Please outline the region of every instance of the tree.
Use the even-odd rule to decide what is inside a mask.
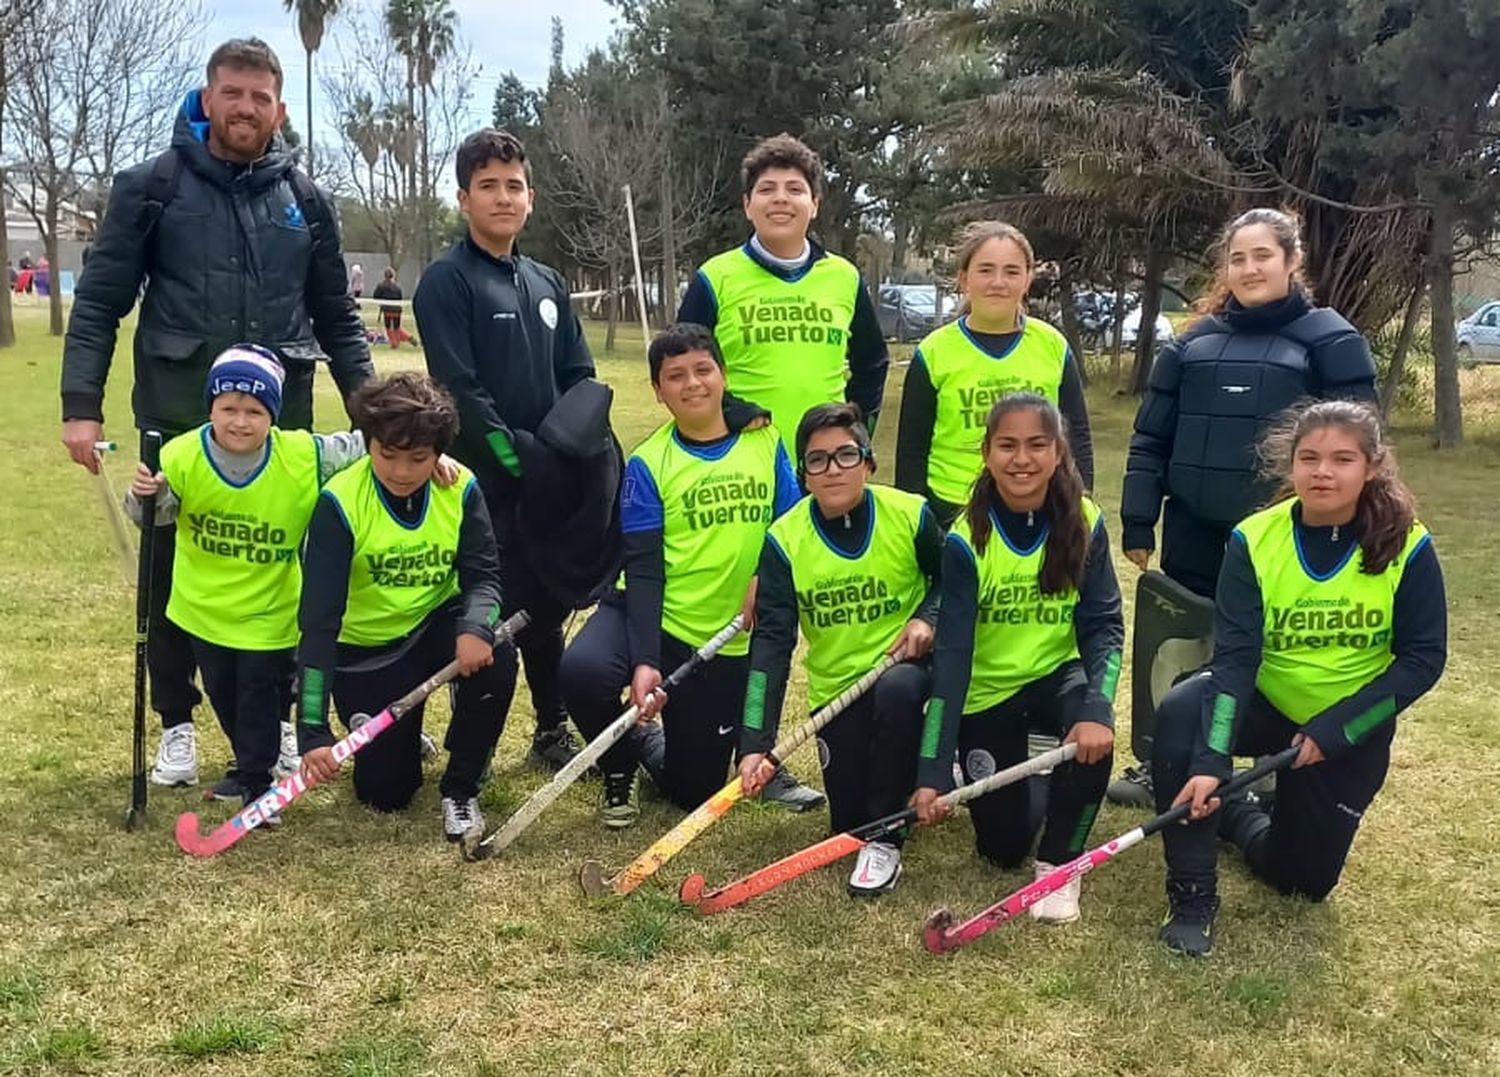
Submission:
[[[421,164],[421,189],[423,198],[430,201],[434,196],[431,174],[431,133],[428,103],[438,65],[454,51],[456,15],[448,5],[448,0],[415,0],[414,48],[416,77],[420,94],[422,143]],[[428,218],[424,232],[424,261],[430,261],[432,254],[432,220]]]
[[[38,0],[3,0],[0,4],[0,263],[10,264],[6,218],[4,211],[5,171],[4,134],[8,85],[7,50],[5,43],[12,41],[13,35],[35,28],[30,16]],[[15,337],[11,293],[7,280],[5,288],[0,289],[0,348],[15,346]]]
[[[0,162],[8,191],[37,224],[55,280],[50,292],[51,333],[63,334],[58,241],[64,227],[85,232],[105,200],[115,168],[144,156],[144,148],[159,144],[183,85],[189,83],[196,58],[189,55],[199,15],[195,5],[162,5],[150,0],[113,0],[105,5],[86,0],[40,0],[3,42],[7,80],[7,148]]]
[[[1488,243],[1500,222],[1500,188],[1496,152],[1500,145],[1500,75],[1492,59],[1500,50],[1500,9],[1490,0],[1430,0],[1368,4],[1315,5],[1303,0],[1256,0],[1252,15],[1260,31],[1246,71],[1255,95],[1255,114],[1262,123],[1305,132],[1307,167],[1322,182],[1308,200],[1326,206],[1330,188],[1344,200],[1338,208],[1357,217],[1407,269],[1398,288],[1387,285],[1405,307],[1408,328],[1418,306],[1424,277],[1430,306],[1434,360],[1436,441],[1443,448],[1461,444],[1463,431],[1454,333],[1453,274],[1464,253]]]
[[[582,265],[604,271],[609,293],[606,351],[612,351],[627,269],[633,262],[621,188],[634,183],[639,240],[643,255],[653,251],[669,235],[692,241],[717,207],[718,192],[712,171],[679,164],[662,170],[661,152],[668,139],[672,121],[663,87],[619,56],[611,57],[596,49],[579,69],[550,86],[539,115],[547,162],[546,187],[539,200],[568,252]],[[664,209],[660,187],[639,182],[657,171],[669,181]]]
[[[899,44],[893,31],[901,12],[898,0],[852,0],[834,5],[823,0],[787,0],[774,4],[751,0],[615,0],[625,23],[621,54],[639,70],[652,72],[664,79],[672,120],[670,153],[677,166],[700,167],[718,158],[717,183],[722,190],[738,190],[738,160],[758,140],[785,131],[804,139],[822,157],[827,171],[827,187],[816,228],[833,248],[852,253],[870,199],[865,186],[889,129],[878,103],[881,84],[893,67]],[[737,199],[724,199],[703,232],[699,254],[743,240],[746,225]]]
[[[299,35],[305,50],[307,62],[306,68],[307,122],[308,139],[306,165],[309,173],[313,172],[314,165],[313,146],[314,137],[313,108],[313,73],[314,55],[321,47],[327,23],[336,15],[341,5],[341,0],[283,0],[285,10],[296,14]]]

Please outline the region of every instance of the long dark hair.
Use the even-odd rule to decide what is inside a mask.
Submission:
[[[1281,484],[1271,503],[1275,504],[1295,495],[1291,477],[1296,448],[1305,437],[1318,430],[1331,427],[1352,433],[1375,472],[1361,489],[1354,520],[1362,550],[1362,573],[1378,576],[1402,551],[1415,518],[1415,502],[1412,493],[1400,478],[1393,446],[1386,438],[1377,410],[1368,404],[1345,400],[1328,400],[1297,406],[1283,413],[1262,438],[1258,448],[1264,474]]]
[[[1026,410],[1037,414],[1047,435],[1055,442],[1058,454],[1057,467],[1048,484],[1043,508],[1050,522],[1039,585],[1042,594],[1058,594],[1082,588],[1090,536],[1082,511],[1083,482],[1067,440],[1065,421],[1057,407],[1040,395],[1026,392],[1005,395],[993,405],[987,417],[985,437],[980,449],[984,458],[1005,416]],[[974,484],[965,512],[976,553],[982,555],[991,536],[990,507],[997,502],[1003,503],[999,489],[987,466],[983,466]]]

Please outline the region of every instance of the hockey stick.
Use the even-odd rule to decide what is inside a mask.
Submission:
[[[127,831],[137,830],[144,822],[147,799],[145,748],[146,730],[147,646],[152,595],[152,571],[156,538],[155,512],[156,496],[152,494],[141,499],[142,513],[142,531],[136,566],[136,628],[133,708],[131,802],[125,821]],[[162,436],[158,431],[143,431],[142,446],[143,462],[153,475],[157,473]]]
[[[212,857],[224,851],[266,821],[267,817],[281,810],[319,783],[315,779],[305,778],[300,770],[276,783],[263,795],[206,835],[199,832],[197,813],[187,812],[178,816],[175,831],[177,843],[184,852],[196,857]],[[459,665],[455,659],[372,718],[361,722],[358,714],[350,720],[350,734],[332,745],[333,759],[340,765],[368,744],[403,716],[422,703],[437,689],[458,675]],[[514,643],[515,636],[529,623],[530,615],[521,610],[495,628],[496,644]]]
[[[604,880],[602,864],[596,860],[588,860],[580,867],[579,882],[588,896],[598,897],[609,891],[622,895],[630,893],[732,808],[743,796],[743,784],[737,774],[722,788],[687,816],[612,878]],[[766,757],[773,770],[868,690],[882,675],[899,661],[901,657],[886,655],[881,662],[776,745]]]
[[[956,926],[951,911],[943,907],[931,914],[925,924],[923,938],[924,947],[931,953],[947,953],[980,938],[994,928],[1020,915],[1039,901],[1157,832],[1187,818],[1191,805],[1183,803],[1160,814],[1145,823],[1065,864]],[[1300,751],[1299,746],[1292,746],[1277,754],[1264,758],[1249,770],[1242,772],[1223,784],[1213,795],[1222,799],[1244,789],[1265,776],[1291,763]]]
[[[684,903],[695,906],[700,914],[709,915],[740,905],[802,875],[848,856],[871,842],[883,840],[913,823],[917,817],[916,809],[907,808],[851,830],[835,835],[781,859],[723,887],[705,892],[702,874],[691,874],[681,885],[679,896]],[[954,790],[937,800],[949,809],[987,794],[1001,787],[1044,772],[1072,759],[1076,753],[1076,745],[1070,743]]]
[[[566,764],[498,829],[482,839],[466,834],[461,846],[465,858],[472,861],[486,859],[504,850],[523,832],[584,773],[592,766],[637,723],[640,709],[633,704]],[[666,678],[657,690],[665,693],[688,678],[743,629],[743,617],[737,616]]]
[[[128,584],[136,567],[137,548],[130,538],[120,501],[115,492],[104,465],[104,453],[117,450],[117,443],[110,441],[97,441],[94,446],[95,455],[100,467],[94,473],[95,487],[103,503],[105,514],[110,526],[122,573]]]

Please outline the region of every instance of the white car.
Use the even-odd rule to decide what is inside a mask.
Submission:
[[[1461,365],[1470,365],[1481,362],[1500,363],[1500,301],[1490,301],[1456,325],[1457,356]]]
[[[1138,307],[1128,313],[1122,323],[1122,345],[1126,348],[1133,348],[1136,344],[1140,329],[1141,311]],[[1171,324],[1165,316],[1159,314],[1155,320],[1154,345],[1159,346],[1176,338]]]

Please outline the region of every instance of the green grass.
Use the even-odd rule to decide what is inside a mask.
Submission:
[[[133,608],[94,489],[57,444],[58,347],[38,312],[21,313],[21,347],[0,354],[0,449],[12,475],[7,526],[0,533],[0,613],[7,631],[0,672],[0,1074],[816,1074],[1299,1075],[1500,1073],[1500,918],[1494,883],[1500,856],[1500,711],[1492,684],[1500,665],[1499,533],[1490,519],[1500,487],[1500,370],[1465,371],[1472,444],[1449,456],[1428,448],[1426,416],[1400,416],[1402,459],[1446,566],[1452,615],[1450,670],[1439,688],[1402,721],[1389,780],[1363,826],[1342,884],[1324,906],[1274,897],[1226,854],[1218,952],[1193,966],[1163,955],[1153,940],[1162,905],[1160,852],[1148,844],[1086,880],[1083,921],[1058,931],[1017,922],[947,960],[927,956],[918,944],[921,921],[938,904],[971,912],[1024,881],[978,863],[965,818],[913,839],[901,889],[876,903],[856,904],[843,894],[843,871],[829,868],[724,916],[703,921],[675,906],[674,887],[692,869],[717,884],[823,836],[827,816],[795,817],[755,805],[738,809],[633,898],[593,904],[579,895],[574,871],[586,856],[621,865],[678,816],[648,793],[637,829],[609,834],[595,824],[596,783],[572,790],[501,859],[468,866],[440,839],[435,770],[409,813],[381,819],[356,806],[347,783],[314,792],[287,813],[285,826],[207,862],[182,857],[170,837],[175,814],[203,807],[196,792],[152,790],[149,826],[126,835]],[[617,392],[616,427],[629,445],[658,423],[636,334],[624,329],[617,354],[599,365]],[[1133,404],[1097,379],[1091,391],[1101,500],[1113,522]],[[499,753],[485,808],[499,817],[545,779],[522,762],[532,716],[523,690]],[[121,359],[108,391],[109,434],[128,444],[129,363]],[[207,713],[199,724],[206,777],[224,764],[228,750]],[[899,369],[877,439],[882,478],[890,478]],[[319,419],[327,430],[344,421],[327,378],[320,379]],[[1140,818],[1107,806],[1094,831],[1101,840]],[[380,353],[382,368],[415,363],[413,352]],[[118,490],[131,465],[125,453],[108,465]],[[817,768],[803,755],[793,767],[810,780]]]

